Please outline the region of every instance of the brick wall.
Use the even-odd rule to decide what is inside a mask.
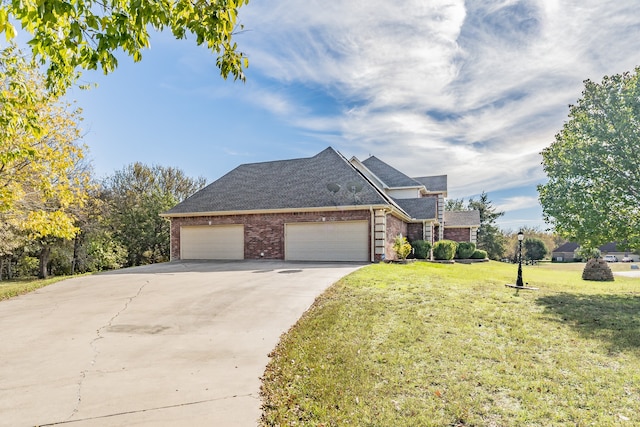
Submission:
[[[386,240],[385,255],[385,259],[397,259],[396,253],[393,249],[394,242],[399,233],[406,237],[407,235],[407,224],[399,219],[389,214],[388,213],[386,220],[387,227],[386,232]]]
[[[458,242],[470,242],[470,228],[444,228],[444,239],[448,240],[452,240]]]
[[[411,242],[417,240],[423,240],[423,224],[421,223],[411,223],[407,224],[407,231],[406,235],[407,239]]]
[[[171,218],[171,260],[180,260],[180,226],[217,225],[244,224],[244,232],[245,242],[244,255],[245,259],[284,259],[284,224],[294,222],[318,222],[327,221],[370,220],[372,214],[368,210],[356,211],[305,212],[297,213],[237,215]],[[265,257],[260,257],[263,252]],[[369,235],[369,246],[371,240]]]

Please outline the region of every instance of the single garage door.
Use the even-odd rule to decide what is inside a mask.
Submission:
[[[285,223],[285,260],[323,261],[369,261],[369,232],[368,221],[345,221],[340,222],[294,223]]]
[[[209,259],[232,260],[244,259],[244,225],[222,225],[220,226],[185,226],[180,228],[180,237],[181,259]]]

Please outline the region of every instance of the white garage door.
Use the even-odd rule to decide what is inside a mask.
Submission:
[[[210,259],[233,260],[244,259],[244,225],[222,225],[220,226],[185,226],[180,228],[180,237],[181,259]]]
[[[347,221],[345,222],[292,223],[285,224],[285,260],[334,261],[369,261],[369,234],[367,221]]]

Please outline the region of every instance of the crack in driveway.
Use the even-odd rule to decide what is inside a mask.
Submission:
[[[127,299],[124,305],[116,314],[111,317],[107,323],[96,330],[96,336],[89,344],[93,351],[93,357],[90,363],[90,367],[80,372],[80,377],[78,384],[77,399],[74,407],[66,422],[70,422],[73,417],[78,413],[82,400],[82,387],[87,375],[91,368],[95,364],[100,353],[97,347],[97,342],[104,338],[103,331],[108,328],[112,327],[112,323],[123,313],[127,310],[132,301],[138,297],[146,286],[151,282],[148,280],[141,285],[135,295],[132,296]]]
[[[175,408],[191,406],[200,404],[220,401],[241,398],[245,398],[260,399],[254,393],[248,393],[250,394],[228,396],[208,399],[190,402],[179,403],[170,405],[134,410],[102,415],[91,417],[72,420],[70,419],[63,421],[44,424],[39,424],[40,427],[53,426],[65,424],[69,424],[79,422],[83,422],[114,417],[147,412]]]

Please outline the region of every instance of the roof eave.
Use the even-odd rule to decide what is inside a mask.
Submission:
[[[257,214],[273,214],[299,212],[320,212],[343,211],[378,209],[386,209],[390,207],[390,205],[384,204],[375,204],[373,205],[357,205],[335,206],[308,207],[302,208],[290,208],[268,209],[237,210],[229,211],[207,211],[199,212],[171,213],[167,212],[159,214],[162,218],[182,218],[191,217],[214,216],[248,215]]]

